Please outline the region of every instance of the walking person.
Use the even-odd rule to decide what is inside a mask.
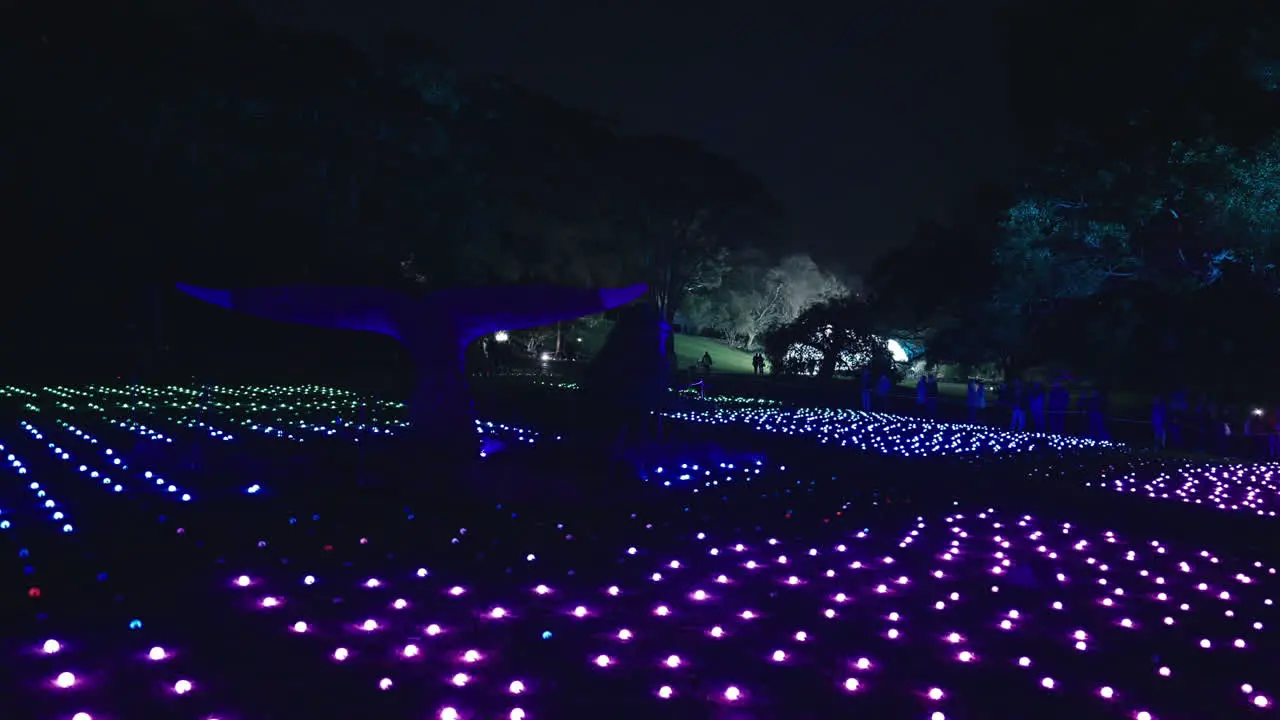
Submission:
[[[1167,431],[1166,427],[1167,419],[1167,407],[1162,397],[1156,396],[1153,401],[1151,413],[1151,422],[1153,430],[1155,450],[1164,450],[1167,443]]]
[[[1046,399],[1044,387],[1039,383],[1032,384],[1032,386],[1028,402],[1028,408],[1033,431],[1038,432],[1045,432],[1046,428]]]
[[[1022,384],[1021,380],[1015,380],[1011,392],[1010,401],[1012,409],[1011,418],[1011,431],[1018,432],[1023,432],[1026,428],[1026,394]]]
[[[704,353],[698,364],[701,373],[705,376],[710,374],[713,365],[713,361],[708,351]]]

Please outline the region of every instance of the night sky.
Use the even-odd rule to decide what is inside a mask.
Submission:
[[[452,7],[415,0],[250,0],[265,17],[306,28],[343,33],[366,44],[389,32],[420,33],[463,70],[500,75],[569,104],[607,114],[627,130],[676,134],[697,139],[763,178],[790,210],[795,246],[844,271],[864,272],[877,255],[905,241],[917,221],[943,217],[984,181],[1004,176],[1008,162],[1005,78],[996,47],[995,0],[966,3],[912,0],[874,9],[856,9],[861,3],[670,2],[666,0],[465,0]]]

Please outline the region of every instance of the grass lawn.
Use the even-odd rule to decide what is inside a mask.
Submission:
[[[676,333],[675,338],[675,347],[678,363],[677,367],[683,370],[697,363],[705,353],[710,353],[713,363],[713,373],[753,374],[752,354],[711,338]],[[613,326],[612,321],[602,321],[594,327],[582,329],[578,334],[578,345],[586,356],[593,356],[602,346]]]

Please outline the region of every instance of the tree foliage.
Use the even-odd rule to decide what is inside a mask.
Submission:
[[[878,332],[871,305],[860,299],[845,296],[812,305],[791,322],[770,331],[764,338],[765,352],[776,374],[815,374],[820,380],[829,380],[839,373],[848,373],[865,368],[876,374],[891,372],[893,364],[885,339]]]
[[[691,295],[706,294],[719,289],[729,271],[733,252],[769,246],[775,239],[782,217],[781,210],[767,189],[757,180],[730,161],[693,142],[675,137],[656,136],[631,139],[626,150],[632,172],[629,183],[646,237],[647,263],[655,299],[666,320],[672,323],[684,300]]]
[[[789,255],[776,265],[770,266],[766,257],[758,253],[746,253],[733,259],[733,267],[717,290],[692,295],[685,316],[700,329],[713,330],[727,341],[749,350],[758,349],[760,339],[773,328],[793,322],[803,311],[813,305],[848,295],[849,291],[843,280],[821,269],[810,256],[803,254]]]
[[[1017,334],[1020,328],[1007,317],[999,317],[998,308],[992,303],[993,293],[1002,280],[994,255],[1001,238],[1000,223],[1008,202],[1007,194],[995,189],[983,189],[948,223],[922,222],[907,245],[881,258],[868,277],[868,293],[876,319],[888,335],[927,347],[930,360],[975,365],[997,360],[1000,346],[987,339],[990,334]]]
[[[733,163],[695,144],[673,138],[628,137],[595,115],[568,107],[499,78],[468,76],[419,40],[396,38],[368,53],[348,41],[267,26],[229,2],[132,0],[84,6],[55,0],[23,4],[0,23],[0,55],[9,103],[0,118],[0,132],[23,141],[0,146],[0,209],[11,228],[21,228],[33,287],[47,281],[36,270],[75,267],[88,279],[110,258],[119,275],[85,286],[82,301],[104,312],[114,287],[181,279],[212,284],[288,283],[385,284],[428,290],[443,286],[511,282],[610,285],[648,281],[671,313],[688,293],[715,288],[726,272],[729,249],[767,241],[780,214],[764,186]]]
[[[1252,6],[1177,9],[1143,0],[1125,5],[1056,1],[1016,7],[1008,16],[1010,94],[1018,142],[1019,179],[999,212],[960,213],[945,225],[923,226],[912,244],[882,261],[871,278],[879,314],[900,327],[919,329],[931,360],[972,365],[994,361],[1015,372],[1036,364],[1083,374],[1101,381],[1136,385],[1203,381],[1203,376],[1225,373],[1211,358],[1235,364],[1233,376],[1260,369],[1255,327],[1234,319],[1274,312],[1280,286],[1276,275],[1280,214],[1280,145],[1274,135],[1280,104],[1271,69],[1276,67],[1277,25]]]

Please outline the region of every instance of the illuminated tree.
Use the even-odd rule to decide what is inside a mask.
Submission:
[[[871,306],[859,299],[845,297],[813,305],[792,322],[768,332],[764,339],[765,352],[776,374],[813,374],[823,380],[829,380],[837,373],[847,373],[867,367],[875,374],[893,373],[893,362],[885,339],[878,334],[871,313]]]
[[[843,281],[819,268],[809,255],[797,254],[786,257],[776,266],[765,268],[755,264],[738,265],[728,276],[719,291],[690,298],[696,301],[690,314],[696,317],[702,326],[719,332],[728,340],[750,350],[756,349],[760,338],[772,328],[792,322],[806,309],[816,304],[848,295],[848,290]]]

